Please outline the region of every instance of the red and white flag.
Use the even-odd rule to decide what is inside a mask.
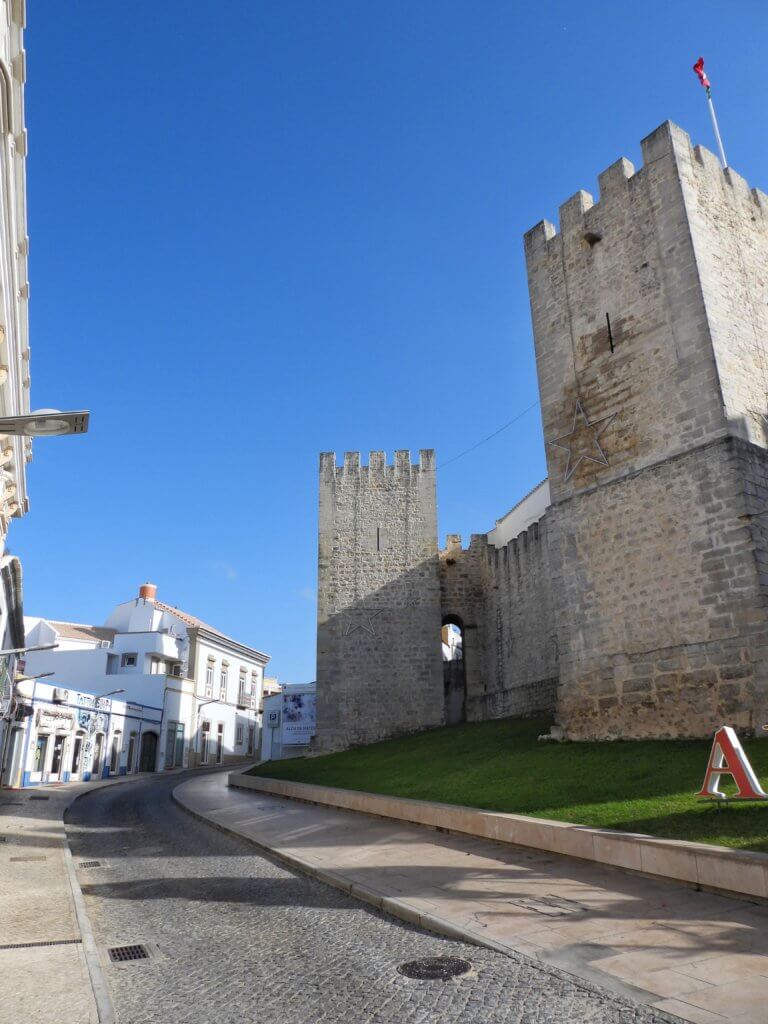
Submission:
[[[711,86],[710,82],[704,70],[704,57],[700,57],[693,66],[693,69],[703,87],[709,89]]]

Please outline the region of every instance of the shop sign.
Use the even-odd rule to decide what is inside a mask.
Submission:
[[[107,710],[111,708],[112,699],[104,697],[96,698],[88,693],[77,693],[76,700],[79,705],[87,707]]]
[[[768,799],[768,795],[762,788],[733,728],[722,725],[715,734],[702,788],[696,795],[700,797],[759,800]],[[720,780],[723,775],[731,776],[739,792],[732,797],[720,791],[719,786]]]
[[[37,715],[37,725],[38,729],[57,729],[65,727],[70,730],[74,722],[74,717],[72,712],[53,708],[39,708]]]

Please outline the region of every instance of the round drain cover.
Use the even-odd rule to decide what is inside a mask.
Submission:
[[[410,961],[399,965],[397,969],[399,973],[411,979],[424,980],[440,980],[445,981],[468,973],[471,969],[471,962],[457,957],[431,957]]]

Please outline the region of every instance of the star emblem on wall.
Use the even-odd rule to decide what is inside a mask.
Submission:
[[[359,610],[347,611],[344,616],[343,629],[343,636],[348,636],[360,629],[373,637],[377,636],[373,620],[382,613],[383,609],[374,609],[372,610],[360,609]]]
[[[605,466],[610,465],[599,440],[602,435],[608,428],[617,414],[613,413],[594,421],[590,421],[582,406],[581,399],[576,399],[572,429],[568,432],[546,443],[569,453],[563,481],[567,482],[583,461],[589,461]]]

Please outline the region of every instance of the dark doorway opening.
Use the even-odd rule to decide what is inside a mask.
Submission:
[[[153,732],[144,732],[141,738],[140,757],[139,772],[155,772],[156,766],[157,748],[158,738],[157,734]]]
[[[464,629],[462,621],[457,617],[451,616],[444,618],[441,630],[445,711],[445,721],[447,725],[455,725],[466,721],[466,684],[464,638]]]

